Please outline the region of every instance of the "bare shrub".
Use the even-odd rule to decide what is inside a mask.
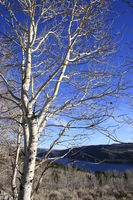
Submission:
[[[51,191],[49,195],[49,200],[62,200],[63,198],[62,194],[58,191]]]
[[[87,193],[87,190],[86,190],[82,188],[80,188],[77,192],[77,194],[79,198],[83,198],[86,197]]]
[[[84,200],[94,200],[92,196],[87,196],[82,199]]]
[[[61,191],[61,192],[63,196],[63,200],[78,200],[79,199],[76,192],[74,190],[73,192],[65,189],[64,189],[62,190]]]

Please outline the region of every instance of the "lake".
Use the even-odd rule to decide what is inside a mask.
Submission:
[[[67,158],[62,158],[64,159],[60,159],[56,162],[66,165],[64,166],[73,166],[88,170],[89,171],[94,171],[92,172],[99,171],[112,171],[116,170],[114,171],[125,172],[127,170],[133,170],[133,164],[123,164],[107,163],[91,163],[86,161],[78,160],[74,160]]]

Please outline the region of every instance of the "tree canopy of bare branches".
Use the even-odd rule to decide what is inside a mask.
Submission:
[[[24,163],[18,197],[16,192],[13,199],[30,200],[31,198],[34,175],[36,168],[36,159],[38,140],[42,134],[46,142],[47,135],[46,132],[48,127],[56,127],[56,134],[53,132],[54,137],[50,147],[42,162],[46,159],[53,148],[65,134],[69,130],[73,128],[86,128],[90,130],[95,128],[109,116],[112,108],[113,97],[117,95],[120,85],[120,71],[111,65],[110,61],[110,57],[115,51],[114,39],[111,32],[112,22],[110,18],[110,5],[109,1],[90,1],[85,0],[81,1],[77,0],[69,1],[60,0],[54,1],[19,0],[13,1],[0,0],[0,22],[2,23],[0,33],[0,39],[1,43],[0,50],[0,84],[3,90],[0,94],[1,100],[3,99],[12,103],[12,107],[18,111],[14,119],[22,128],[24,144]],[[12,121],[12,115],[7,111],[5,118]],[[64,119],[63,123],[59,122]]]

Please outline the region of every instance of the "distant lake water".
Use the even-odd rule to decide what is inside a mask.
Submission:
[[[112,171],[116,170],[114,171],[125,172],[127,170],[133,170],[133,164],[123,164],[107,163],[91,163],[86,161],[78,160],[74,160],[66,158],[62,158],[64,159],[60,159],[56,162],[66,165],[64,166],[73,166],[88,170],[89,171],[95,172],[96,171]]]

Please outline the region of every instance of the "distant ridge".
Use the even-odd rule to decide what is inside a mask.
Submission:
[[[81,160],[89,162],[97,163],[101,162],[108,163],[133,163],[133,143],[122,143],[120,144],[102,145],[94,145],[78,147],[73,148],[70,152],[69,151],[69,149],[63,150],[54,150],[50,153],[50,157],[62,156],[63,155],[69,152],[66,156],[65,157],[65,158],[69,158],[75,160]],[[38,149],[38,157],[40,157],[41,158],[43,154],[44,154],[48,151],[45,149]]]

